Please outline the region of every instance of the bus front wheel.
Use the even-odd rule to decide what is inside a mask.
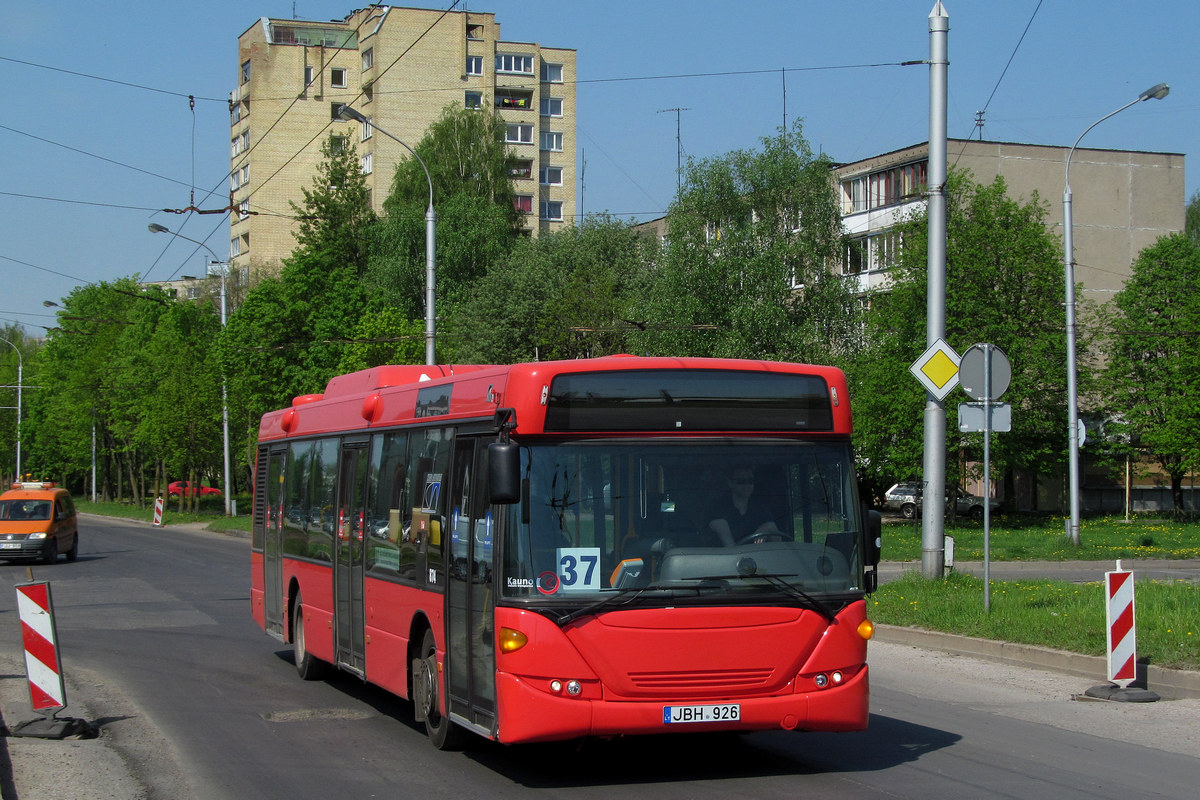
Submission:
[[[424,721],[427,734],[434,746],[441,750],[453,750],[462,747],[465,731],[442,714],[440,698],[442,685],[439,676],[436,657],[436,643],[432,630],[426,630],[422,643],[419,657],[412,661],[413,698],[415,715],[418,721]]]

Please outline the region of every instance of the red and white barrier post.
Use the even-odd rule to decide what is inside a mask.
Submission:
[[[30,697],[32,709],[45,717],[28,721],[13,726],[12,735],[62,739],[70,735],[94,735],[93,729],[85,721],[72,718],[57,718],[57,713],[66,707],[66,694],[49,582],[42,581],[16,585],[16,590]]]
[[[18,585],[16,589],[30,696],[33,710],[42,713],[50,711],[52,715],[66,706],[66,700],[49,584],[45,581]]]
[[[1136,624],[1133,571],[1122,569],[1121,562],[1117,560],[1116,569],[1105,573],[1105,580],[1107,644],[1106,675],[1111,683],[1090,688],[1084,693],[1089,697],[1127,702],[1154,702],[1160,698],[1157,694],[1147,689],[1130,687],[1137,678],[1136,643]]]
[[[1136,630],[1134,580],[1132,571],[1122,569],[1119,560],[1115,571],[1105,572],[1107,637],[1107,679],[1123,689],[1128,687],[1136,678]]]

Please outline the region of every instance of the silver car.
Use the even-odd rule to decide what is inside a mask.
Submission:
[[[885,508],[899,512],[905,519],[913,519],[919,515],[922,507],[921,486],[920,482],[902,482],[894,485],[885,492]],[[948,512],[953,502],[956,515],[968,517],[977,521],[982,520],[984,515],[984,498],[966,492],[956,487],[951,486],[946,489],[946,504]],[[999,500],[991,499],[991,509],[994,513],[1000,508]]]

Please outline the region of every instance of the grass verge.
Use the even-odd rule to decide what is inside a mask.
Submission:
[[[223,501],[219,498],[201,498],[198,511],[179,512],[178,500],[169,500],[164,504],[163,525],[191,523],[207,523],[207,529],[217,532],[231,531],[250,532],[252,523],[250,515],[231,517],[224,516]],[[93,503],[85,500],[75,500],[77,511],[118,518],[138,520],[149,523],[153,523],[153,507],[151,503],[144,509],[130,503],[100,502]]]
[[[1027,644],[1097,656],[1105,655],[1105,595],[1102,583],[1076,584],[1052,580],[991,581],[991,612],[983,611],[983,580],[953,571],[946,580],[929,580],[911,571],[898,580],[883,585],[867,600],[871,619],[879,623],[920,628],[982,638]],[[1197,613],[1198,586],[1192,582],[1140,581],[1135,585],[1138,659],[1161,667],[1200,670],[1200,617]]]
[[[1003,516],[992,520],[990,535],[990,558],[995,561],[1114,561],[1118,559],[1200,559],[1200,523],[1178,522],[1155,518],[1136,518],[1127,523],[1118,518],[1095,518],[1081,520],[1080,547],[1073,546],[1066,537],[1063,517],[1024,518]],[[889,561],[919,561],[921,557],[921,527],[919,522],[887,523],[883,529],[883,558]],[[982,561],[984,556],[983,528],[981,523],[966,522],[952,525],[947,522],[945,534],[955,539],[955,561]]]

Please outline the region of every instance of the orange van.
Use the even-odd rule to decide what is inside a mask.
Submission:
[[[11,489],[0,495],[0,560],[37,559],[46,564],[55,563],[59,554],[66,554],[68,561],[75,561],[78,554],[77,514],[69,493],[51,482],[22,482],[13,484]]]

